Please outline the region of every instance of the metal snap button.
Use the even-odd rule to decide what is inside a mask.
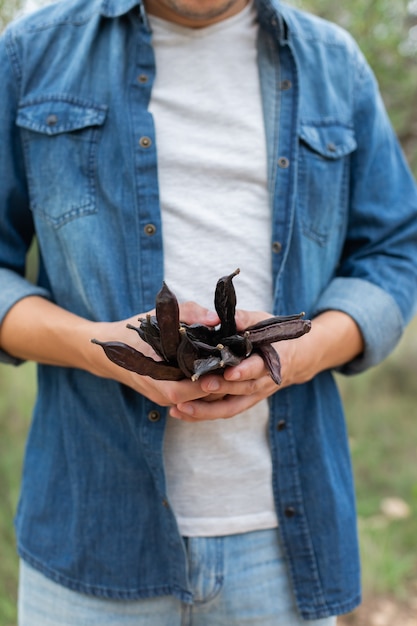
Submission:
[[[287,507],[286,507],[284,512],[286,517],[291,518],[295,516],[296,512],[294,508],[295,507],[289,506]]]
[[[286,421],[284,420],[280,420],[277,425],[277,429],[278,431],[282,431],[285,430],[286,426]]]
[[[150,224],[146,224],[144,228],[144,232],[149,236],[151,236],[155,234],[156,232],[156,227],[154,224],[148,223]]]
[[[284,157],[279,157],[278,162],[278,166],[283,169],[284,169],[288,168],[290,163],[288,158]]]
[[[274,241],[272,245],[272,249],[274,253],[280,253],[282,249],[282,244],[278,241]]]
[[[46,119],[46,124],[49,126],[53,126],[57,124],[58,120],[58,119],[57,115],[53,114],[50,114]]]
[[[285,79],[281,81],[281,90],[283,90],[283,91],[291,89],[292,85],[292,83],[290,80],[286,79]]]
[[[156,410],[152,410],[148,413],[148,417],[149,421],[154,422],[158,422],[160,419],[160,412]]]
[[[145,74],[140,74],[139,76],[138,74],[137,80],[138,82],[143,84],[147,82],[148,80],[148,76]]]
[[[139,143],[142,148],[149,148],[152,144],[152,140],[148,137],[146,136],[144,136],[140,138]]]

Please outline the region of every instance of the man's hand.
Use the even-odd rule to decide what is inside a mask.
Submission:
[[[149,345],[141,340],[133,331],[126,328],[126,323],[137,324],[137,317],[143,317],[146,313],[119,322],[93,322],[79,317],[40,297],[34,296],[22,299],[11,308],[0,328],[0,347],[17,358],[51,365],[84,369],[97,376],[112,379],[128,386],[160,405],[170,407],[170,416],[185,420],[209,420],[233,417],[284,387],[308,381],[319,372],[348,362],[363,351],[363,340],[358,327],[352,318],[340,311],[327,311],[313,320],[311,331],[302,337],[274,344],[280,356],[282,383],[279,387],[273,382],[260,356],[253,354],[238,365],[225,369],[224,376],[207,375],[194,382],[187,380],[177,382],[156,380],[133,373],[112,363],[105,355],[101,347],[90,342],[93,337],[101,341],[117,340],[127,343],[149,356],[156,357]],[[216,314],[191,301],[180,305],[180,319],[185,322],[217,325],[220,321]],[[241,330],[271,316],[264,312],[251,312],[238,310],[236,314],[237,327]]]
[[[238,365],[225,370],[224,377],[213,375],[204,376],[198,381],[202,391],[211,394],[210,401],[217,395],[217,401],[208,403],[206,398],[200,398],[193,401],[180,402],[170,409],[170,416],[187,421],[224,419],[232,417],[248,409],[260,401],[287,386],[306,382],[321,371],[341,365],[351,360],[363,351],[363,339],[358,327],[351,317],[339,311],[327,311],[313,320],[311,331],[299,338],[275,343],[274,347],[279,352],[281,363],[282,383],[278,387],[272,380],[260,356],[253,354]],[[237,311],[238,328],[242,329],[261,320],[266,319],[269,315],[257,312]]]
[[[125,327],[128,322],[136,326],[139,317],[144,317],[147,313],[141,313],[129,319],[115,322],[93,322],[77,316],[38,296],[30,296],[19,301],[10,309],[0,328],[0,345],[2,349],[17,358],[50,365],[83,369],[97,376],[114,380],[130,387],[161,406],[172,406],[209,396],[210,392],[202,389],[199,384],[186,380],[178,382],[158,381],[146,376],[140,376],[112,363],[105,355],[101,347],[91,343],[93,336],[101,341],[123,341],[149,356],[158,358],[147,343],[142,341],[135,332]],[[217,314],[192,302],[180,305],[180,319],[187,323],[198,323],[208,325],[217,325],[220,321]]]
[[[99,376],[110,378],[127,385],[161,406],[173,406],[199,399],[218,399],[218,396],[210,398],[211,392],[203,390],[199,384],[188,379],[177,382],[155,380],[147,376],[142,376],[114,364],[105,357],[102,349],[96,346],[94,353],[90,352],[91,362],[89,370]],[[144,354],[158,361],[159,358],[148,344],[140,339],[136,333],[126,328],[126,324],[138,325],[138,317],[145,317],[146,313],[121,322],[97,324],[95,330],[97,339],[101,341],[117,340],[132,346]],[[209,326],[217,325],[220,321],[216,313],[208,310],[193,302],[188,302],[180,305],[180,321],[190,324],[197,323]],[[154,310],[147,313],[154,314]]]

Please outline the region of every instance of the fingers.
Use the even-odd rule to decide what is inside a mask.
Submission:
[[[107,358],[100,350],[93,353],[96,364],[95,369],[97,374],[107,378],[111,378],[129,386],[152,401],[162,406],[170,406],[203,398],[210,395],[209,391],[203,390],[200,385],[186,379],[176,382],[168,380],[154,380],[151,376],[141,375],[131,371],[130,368],[120,367],[120,363],[116,364]],[[136,329],[138,319],[145,317],[147,313],[122,321],[107,323],[102,323],[97,328],[97,344],[100,340],[101,345],[116,338],[118,342],[125,343],[127,351],[129,346],[156,361],[160,360],[150,344],[132,331]],[[217,325],[220,321],[216,313],[193,302],[187,302],[179,306],[181,320],[188,324]],[[155,309],[148,314],[155,315]]]
[[[233,382],[238,381],[248,381],[258,379],[266,374],[267,374],[263,360],[258,354],[253,353],[249,358],[244,359],[236,366],[227,368],[224,373],[224,377],[225,381]]]
[[[214,326],[220,323],[220,320],[217,313],[199,305],[195,302],[190,301],[180,304],[180,317],[181,321],[190,324],[198,323],[210,326]]]
[[[252,395],[228,395],[214,402],[206,402],[203,400],[198,400],[191,402],[176,405],[170,409],[170,415],[175,418],[190,422],[195,421],[225,419],[229,419],[243,412],[258,403],[262,398],[261,394],[254,394]]]
[[[170,416],[186,421],[192,421],[222,419],[228,419],[248,409],[263,399],[276,392],[278,388],[266,371],[261,357],[254,355],[238,366],[226,370],[224,377],[207,375],[201,378],[198,382],[202,391],[208,394],[205,398],[198,398],[193,401],[181,402],[170,408]]]
[[[203,391],[199,385],[187,379],[177,382],[155,380],[147,376],[141,376],[133,373],[127,372],[129,378],[128,382],[123,381],[135,390],[145,396],[153,402],[162,406],[167,407],[190,402],[210,396],[209,392]]]
[[[188,324],[195,323],[204,324],[210,326],[214,326],[220,323],[220,320],[216,312],[203,307],[195,302],[190,301],[180,304],[180,320]],[[237,309],[235,314],[237,327],[239,330],[243,330],[247,327],[271,316],[265,312]]]
[[[170,408],[169,414],[173,417],[188,422],[197,421],[223,419],[228,419],[242,412],[247,408],[247,398],[244,396],[225,396],[220,400],[213,402],[206,402],[198,400],[193,402],[180,404]]]
[[[203,375],[197,382],[186,379],[176,382],[165,380],[161,381],[148,377],[124,372],[121,376],[125,380],[118,379],[161,406],[171,407],[171,415],[180,419],[215,419],[231,417],[253,405],[277,391],[278,387],[272,380],[263,360],[259,355],[254,353],[248,358],[243,359],[237,366],[225,368],[223,375]],[[218,325],[220,321],[216,313],[194,302],[190,301],[180,304],[180,320],[188,324]],[[263,312],[238,310],[236,314],[237,327],[245,328],[267,318],[268,314]],[[142,346],[145,354],[148,350],[153,352],[147,344]],[[130,380],[126,383],[126,375]]]

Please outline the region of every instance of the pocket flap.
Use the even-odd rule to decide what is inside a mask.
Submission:
[[[310,148],[324,157],[330,159],[337,159],[347,155],[354,151],[357,146],[353,130],[341,125],[335,125],[317,126],[301,124],[300,135],[301,140],[307,144]]]
[[[107,106],[97,104],[80,100],[71,99],[71,101],[63,98],[56,98],[23,104],[19,107],[16,122],[18,126],[37,132],[49,135],[56,135],[62,133],[74,131],[88,127],[102,125],[105,120],[107,112]]]

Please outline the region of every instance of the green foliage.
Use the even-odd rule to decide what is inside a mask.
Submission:
[[[417,478],[415,473],[417,432],[415,382],[415,373],[417,369],[417,317],[407,330],[401,343],[391,356],[381,365],[359,376],[351,378],[340,378],[339,382],[346,408],[356,485],[358,517],[363,567],[363,582],[366,593],[390,593],[403,600],[407,595],[407,590],[417,582],[417,554],[415,550],[415,539],[417,531]],[[384,508],[385,499],[393,499],[405,507],[390,515]]]
[[[15,626],[16,619],[17,562],[13,521],[20,486],[21,468],[24,448],[35,391],[35,366],[31,364],[25,364],[17,368],[0,365],[0,626]]]
[[[0,33],[7,24],[18,12],[24,5],[24,0],[13,0],[13,2],[10,0],[0,0]]]

